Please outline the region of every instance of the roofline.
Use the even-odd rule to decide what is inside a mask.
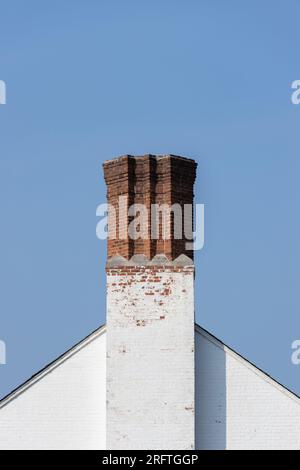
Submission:
[[[271,385],[272,385],[287,396],[291,398],[295,401],[300,405],[300,396],[290,390],[254,364],[247,359],[243,356],[225,344],[213,335],[206,330],[195,323],[195,330],[204,337],[218,347],[223,350],[230,355],[246,366],[247,368],[251,370],[257,375],[262,378]]]
[[[95,330],[90,334],[72,347],[63,354],[32,376],[25,382],[0,400],[0,410],[23,393],[70,358],[97,338],[106,332],[106,323]],[[245,365],[249,369],[253,371],[257,375],[276,388],[284,394],[300,404],[300,397],[289,389],[277,381],[241,355],[225,344],[220,340],[206,330],[195,323],[195,331],[200,334],[215,345]]]
[[[93,341],[100,336],[106,331],[106,325],[102,325],[91,333],[86,337],[68,350],[56,359],[48,364],[42,369],[31,377],[21,385],[16,388],[6,396],[0,400],[0,409],[4,407],[13,400],[23,393],[28,389],[38,382],[55,369],[74,355]]]

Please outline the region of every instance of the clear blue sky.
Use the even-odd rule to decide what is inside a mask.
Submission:
[[[1,215],[0,256],[0,338],[7,342],[7,366],[0,366],[0,396],[6,394],[105,321],[105,243],[96,239],[96,205],[106,200],[101,166],[103,161],[119,154],[174,153],[195,158],[199,164],[195,199],[206,206],[206,242],[204,250],[197,253],[196,310],[198,323],[300,395],[300,368],[291,364],[291,341],[300,338],[300,258],[299,239],[300,167],[299,148],[300,106],[291,105],[291,81],[300,79],[299,54],[300,34],[299,22],[300,2],[196,0],[180,1],[53,0],[49,2],[5,0],[0,4],[0,78],[7,83],[7,104],[0,107],[0,211]]]

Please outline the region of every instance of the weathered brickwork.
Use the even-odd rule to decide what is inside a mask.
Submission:
[[[169,226],[170,238],[164,239],[162,231],[162,221],[161,216],[158,225],[159,236],[156,240],[151,235],[150,219],[151,215],[151,204],[166,204],[170,207],[174,204],[178,204],[182,207],[193,204],[193,187],[196,175],[196,169],[197,165],[194,160],[172,155],[166,155],[160,156],[148,155],[137,157],[126,155],[105,162],[103,166],[105,179],[107,186],[107,200],[115,208],[117,219],[116,239],[109,237],[108,242],[108,258],[119,254],[127,259],[136,254],[145,254],[150,260],[157,254],[164,253],[171,261],[183,253],[193,259],[193,250],[186,248],[186,241],[191,241],[184,235],[179,239],[174,238],[174,216],[170,218]],[[148,211],[149,220],[147,237],[134,240],[123,234],[133,217],[128,215],[128,208],[133,204],[143,204]],[[126,198],[121,211],[119,209],[119,196]]]
[[[169,155],[163,156],[146,155],[142,157],[133,157],[128,155],[106,162],[104,166],[108,202],[115,208],[117,221],[117,237],[108,241],[107,284],[107,449],[195,449],[194,373],[195,369],[194,352],[194,280],[193,251],[186,249],[186,238],[176,239],[174,228],[174,216],[168,219],[169,238],[163,237],[162,220],[158,220],[159,237],[152,238],[153,219],[150,208],[154,204],[171,206],[176,203],[182,209],[186,203],[192,206],[196,164],[193,160]],[[133,204],[142,204],[147,210],[148,220],[146,237],[134,239],[124,236],[124,231],[132,221],[132,214],[128,214],[128,208]],[[112,219],[109,213],[109,232],[112,227]],[[123,207],[119,208],[120,196],[123,200]]]
[[[194,271],[193,265],[180,267],[170,266],[116,266],[107,269],[107,449],[193,449],[195,445],[194,384]]]

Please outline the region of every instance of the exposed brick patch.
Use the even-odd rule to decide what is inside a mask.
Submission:
[[[106,271],[108,275],[129,276],[135,274],[140,274],[139,282],[161,282],[159,275],[161,273],[171,272],[184,273],[188,274],[189,273],[194,272],[194,266],[179,267],[175,266],[169,266],[165,267],[157,266],[158,267],[152,266],[116,266],[112,268],[106,266]],[[169,285],[170,280],[169,282],[163,282],[163,286]],[[155,277],[152,276],[155,274]],[[134,281],[137,282],[137,280]]]

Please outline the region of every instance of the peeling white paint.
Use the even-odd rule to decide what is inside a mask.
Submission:
[[[193,269],[179,272],[164,270],[157,272],[152,268],[139,268],[138,272],[119,275],[108,274],[107,323],[107,449],[194,449],[195,441],[194,410],[194,280]]]

